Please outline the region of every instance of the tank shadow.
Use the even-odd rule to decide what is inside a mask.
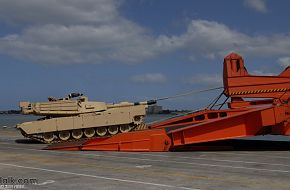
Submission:
[[[31,139],[16,139],[15,142],[19,144],[45,144],[38,141]]]
[[[254,140],[237,139],[233,139],[231,140],[226,140],[213,142],[199,143],[198,144],[185,146],[181,148],[177,148],[172,151],[290,151],[290,141],[284,141]]]
[[[200,143],[192,145],[183,146],[179,148],[175,148],[170,151],[290,151],[290,141],[279,141],[253,140],[237,139],[233,139],[231,140],[227,140],[212,142]],[[16,139],[15,142],[19,144],[45,144],[38,141],[30,139]]]

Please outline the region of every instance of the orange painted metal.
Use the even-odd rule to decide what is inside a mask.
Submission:
[[[87,141],[83,146],[81,150],[98,150],[121,151],[140,151],[145,152],[143,151],[157,152],[168,151],[171,145],[171,140],[163,129],[158,129],[154,130],[148,130],[125,133],[117,135],[107,138],[99,138],[92,140]]]
[[[238,114],[222,118],[217,119],[203,123],[192,126],[189,126],[181,129],[177,129],[169,132],[169,134],[172,138],[173,146],[177,146],[190,144],[197,143],[214,141],[221,140],[251,136],[267,134],[267,127],[270,126],[275,125],[275,113],[273,107],[267,108],[259,108],[247,111],[242,112]]]
[[[287,101],[290,95],[290,67],[286,68],[280,75],[276,76],[258,76],[250,75],[244,65],[244,61],[242,57],[236,53],[232,53],[224,58],[224,62],[223,79],[224,83],[225,95],[229,97],[260,98],[273,98],[279,100]]]
[[[49,149],[60,150],[92,150],[115,151],[166,151],[179,149],[188,145],[198,143],[216,141],[235,138],[270,134],[275,135],[290,135],[290,66],[278,76],[255,76],[248,74],[244,64],[243,58],[235,53],[233,53],[224,58],[224,94],[232,99],[228,105],[229,109],[219,110],[203,110],[181,116],[175,117],[159,122],[150,125],[148,130],[125,133],[105,138],[96,138],[75,144],[57,145],[49,147]],[[242,98],[266,98],[268,99],[246,101]]]
[[[173,117],[166,120],[155,123],[153,123],[148,127],[152,129],[157,128],[174,127],[182,126],[186,124],[188,125],[192,125],[202,123],[209,121],[214,120],[218,118],[222,118],[234,115],[244,111],[246,111],[249,109],[243,108],[239,109],[235,109],[219,110],[202,110],[191,113],[185,115]]]
[[[167,135],[164,129],[156,129],[154,130],[148,130],[125,133],[119,134],[111,137],[99,138],[91,139],[79,144],[64,145],[54,146],[47,147],[46,149],[53,150],[85,150],[108,151],[125,151],[148,152],[159,152],[168,151],[171,146],[171,139]]]

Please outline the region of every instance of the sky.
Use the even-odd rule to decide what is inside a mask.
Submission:
[[[193,90],[198,90],[222,86],[222,68],[223,58],[231,52],[236,52],[243,56],[249,73],[256,75],[278,75],[286,67],[290,65],[290,1],[284,0],[222,0],[216,1],[206,0],[57,0],[0,0],[0,110],[17,109],[19,101],[45,101],[48,96],[62,97],[72,92],[80,92],[88,96],[90,100],[110,102],[131,101],[140,101],[175,95]],[[197,109],[206,106],[221,91],[196,94],[190,96],[157,102],[166,109]]]

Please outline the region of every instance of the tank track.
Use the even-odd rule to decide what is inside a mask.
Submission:
[[[58,135],[55,135],[56,137],[53,141],[49,142],[45,141],[42,136],[41,134],[37,134],[29,135],[22,131],[21,130],[22,135],[27,138],[40,142],[46,144],[54,144],[66,142],[75,142],[80,141],[87,140],[95,138],[101,138],[101,136],[96,135],[90,138],[84,137],[86,135],[83,135],[83,137],[79,139],[75,139],[72,137],[69,138],[71,139],[64,141],[60,140],[57,136]],[[144,123],[140,123],[142,124],[135,125],[127,132],[130,132],[144,130],[148,129],[148,126]],[[109,137],[114,136],[107,133],[105,136],[102,136],[103,137]],[[120,134],[121,132],[119,131],[116,135]]]

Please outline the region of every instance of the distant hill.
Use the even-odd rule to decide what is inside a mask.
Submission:
[[[20,114],[20,110],[8,110],[6,111],[0,111],[0,114]]]

